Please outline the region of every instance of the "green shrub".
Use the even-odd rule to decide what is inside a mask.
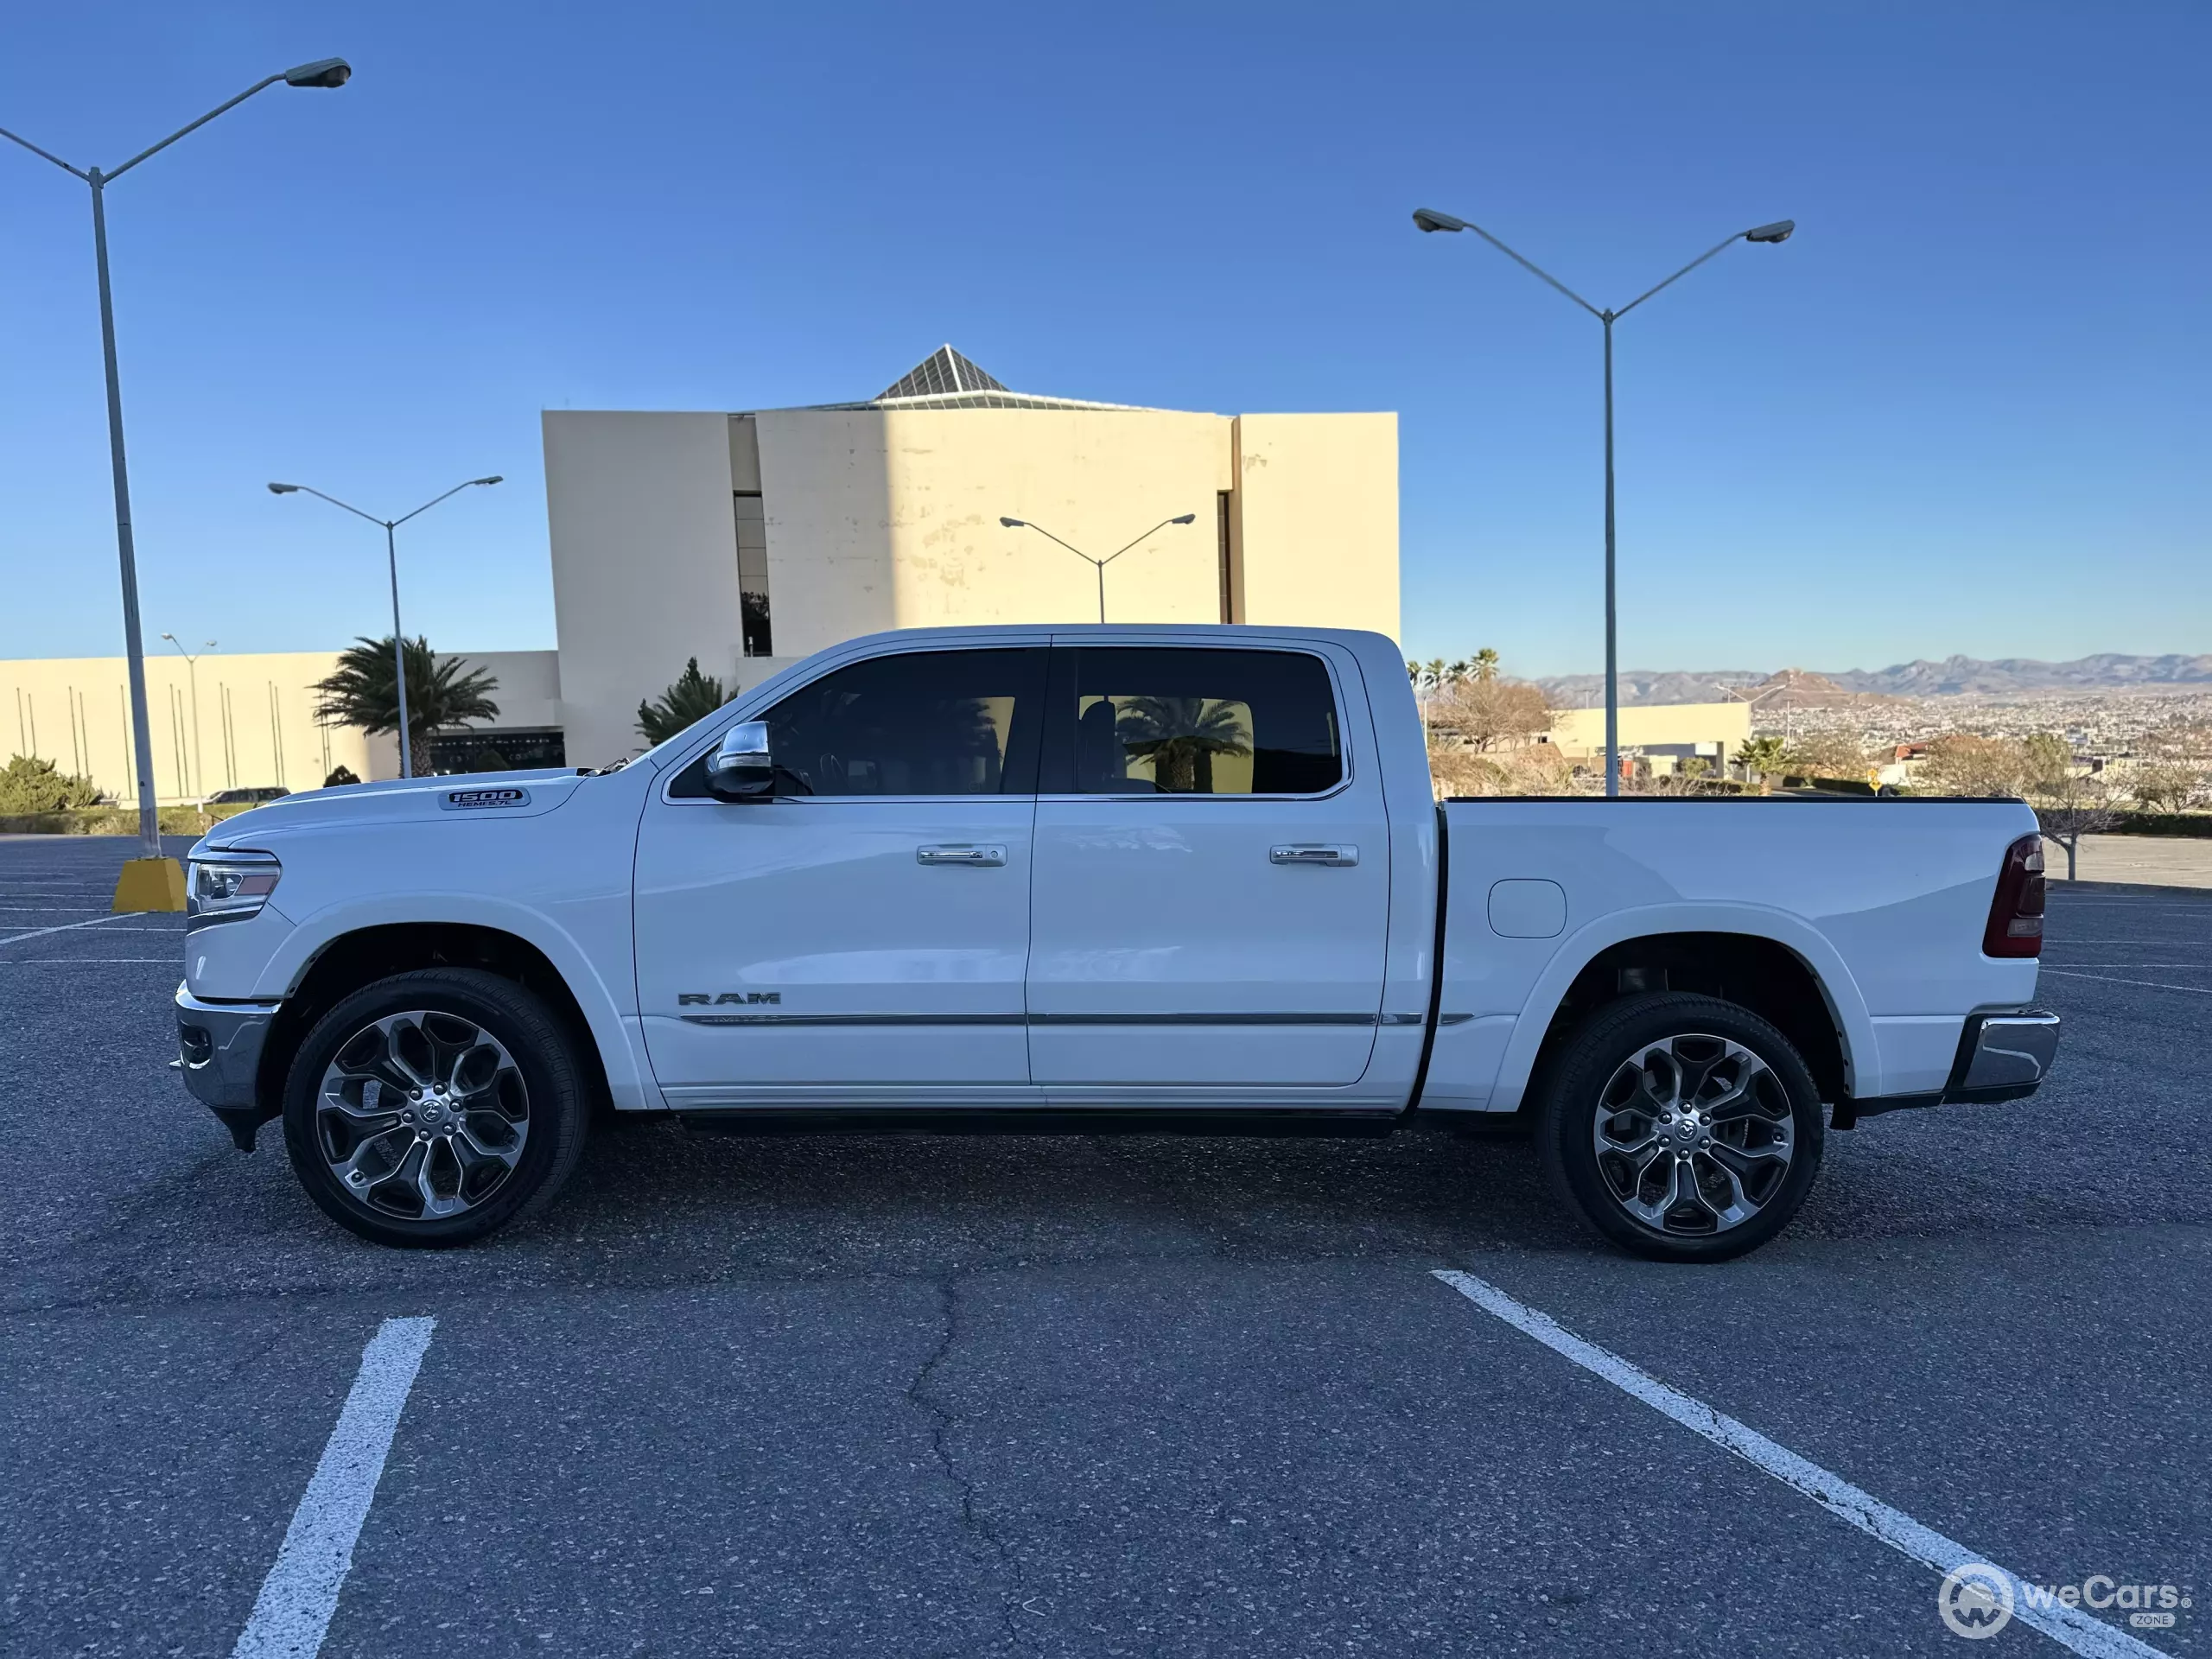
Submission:
[[[2212,812],[2126,812],[2120,815],[2120,821],[2111,833],[2129,835],[2195,838],[2212,838]]]
[[[61,773],[54,761],[16,754],[0,771],[0,815],[35,814],[92,807],[99,802],[99,791],[88,779]]]

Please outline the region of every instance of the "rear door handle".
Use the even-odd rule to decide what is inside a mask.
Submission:
[[[1269,861],[1280,865],[1307,865],[1337,868],[1356,866],[1358,862],[1358,849],[1353,845],[1339,843],[1315,844],[1277,844],[1269,849]]]
[[[1003,867],[1007,861],[1006,848],[1002,845],[963,844],[925,844],[917,849],[917,862],[925,865],[942,865],[986,868]]]

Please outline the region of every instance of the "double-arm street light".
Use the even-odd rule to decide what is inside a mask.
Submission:
[[[1112,554],[1102,558],[1094,557],[1034,523],[1009,517],[1001,517],[1000,521],[1003,526],[1010,528],[1029,528],[1092,564],[1096,570],[1099,622],[1106,621],[1103,573],[1105,566],[1141,544],[1160,531],[1170,525],[1188,525],[1195,521],[1196,513],[1186,513],[1161,521]]]
[[[406,671],[404,634],[401,626],[396,562],[396,528],[467,487],[494,486],[503,481],[500,474],[465,480],[400,518],[386,521],[312,487],[274,481],[266,486],[272,494],[307,493],[385,528],[394,626],[394,650],[400,757],[400,777],[412,777],[405,680]]]
[[[1794,221],[1784,219],[1735,233],[1617,310],[1596,307],[1477,224],[1424,207],[1413,213],[1414,224],[1424,232],[1471,231],[1602,322],[1604,332],[1605,569],[1605,735],[1607,796],[1619,793],[1619,762],[1618,733],[1618,698],[1617,657],[1613,377],[1613,325],[1620,317],[1736,243],[1778,244],[1788,239],[1796,228]]]
[[[85,181],[90,188],[102,334],[127,658],[136,754],[142,857],[162,860],[156,798],[149,725],[107,251],[104,196],[105,185],[175,142],[264,90],[281,83],[295,87],[333,89],[344,86],[353,73],[345,59],[331,58],[306,63],[265,78],[111,170],[77,168],[12,132],[0,128],[0,135]],[[133,886],[133,873],[127,868],[117,896],[119,906],[124,898],[124,887]],[[181,899],[159,907],[181,908]]]

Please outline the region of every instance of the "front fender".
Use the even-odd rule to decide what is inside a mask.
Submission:
[[[464,925],[505,932],[538,950],[560,976],[575,1001],[599,1051],[613,1106],[619,1109],[666,1109],[666,1104],[632,1040],[634,988],[626,956],[623,984],[611,985],[576,937],[544,911],[480,893],[410,893],[404,898],[365,898],[333,903],[299,920],[264,966],[255,995],[273,1001],[294,995],[315,961],[340,939],[367,929],[397,925]]]

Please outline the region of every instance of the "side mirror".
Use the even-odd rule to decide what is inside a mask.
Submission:
[[[747,721],[733,726],[723,736],[709,762],[706,777],[709,790],[717,799],[728,802],[765,801],[772,796],[774,774],[767,724],[762,721]]]

